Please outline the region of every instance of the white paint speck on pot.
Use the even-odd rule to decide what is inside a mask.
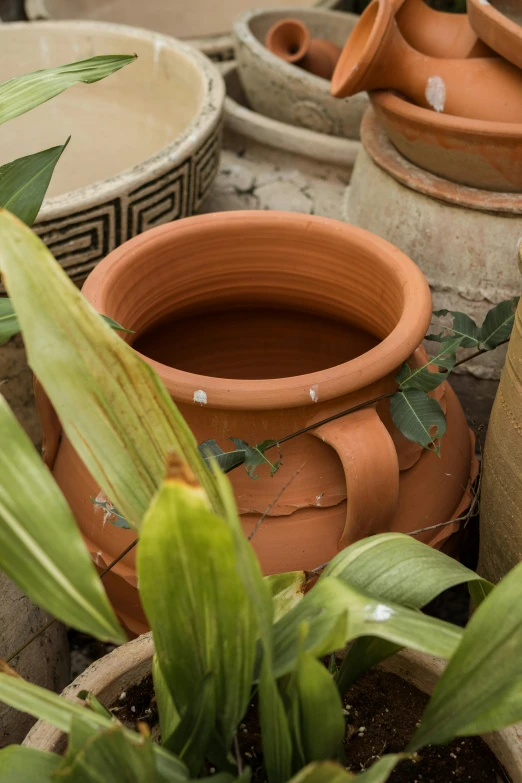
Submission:
[[[207,403],[207,395],[205,391],[203,390],[195,390],[193,396],[193,401],[196,403],[202,404],[203,405]]]
[[[395,612],[391,607],[381,604],[373,606],[371,604],[365,607],[365,620],[368,622],[385,622],[390,619]]]
[[[442,112],[444,109],[446,97],[446,89],[445,84],[442,78],[438,76],[431,76],[428,80],[425,92],[426,99],[433,109],[438,112]]]
[[[311,386],[309,391],[310,397],[313,402],[318,402],[319,396],[319,388],[317,384],[315,384]]]

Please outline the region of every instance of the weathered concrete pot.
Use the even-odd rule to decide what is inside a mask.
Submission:
[[[274,11],[253,10],[242,15],[234,25],[234,32],[239,75],[250,104],[255,111],[280,121],[322,133],[359,139],[359,128],[362,115],[368,101],[365,94],[341,101],[330,95],[330,82],[285,61],[267,49],[264,42],[268,31],[276,22],[290,16],[304,23],[308,28],[312,37],[326,39],[342,47],[360,18],[352,14],[320,10],[296,10],[289,7]]]
[[[223,69],[227,93],[225,104],[225,125],[220,170],[200,212],[214,212],[238,209],[271,209],[292,211],[341,219],[342,198],[360,147],[360,141],[338,138],[280,122],[262,115],[250,109],[239,81],[236,65],[224,64]]]
[[[522,475],[520,470],[522,454],[522,305],[519,304],[498,391],[494,403],[486,440],[481,501],[481,516],[479,570],[487,579],[497,582],[522,560]]]
[[[107,706],[111,706],[118,698],[120,694],[131,686],[139,684],[151,671],[154,648],[151,634],[144,634],[94,663],[62,693],[65,698],[76,701],[75,695],[82,690],[88,690]],[[397,675],[425,693],[431,693],[444,668],[445,662],[440,659],[410,651],[403,650],[380,664],[379,668]],[[513,783],[522,783],[522,754],[520,746],[521,727],[515,726],[510,728],[487,735],[483,738],[510,776]],[[50,752],[64,753],[68,737],[57,729],[39,721],[29,733],[24,742],[26,746]]]
[[[344,204],[344,219],[384,238],[397,246],[417,263],[426,276],[432,290],[434,309],[445,308],[466,312],[480,323],[493,304],[517,295],[520,289],[520,277],[516,262],[516,249],[522,234],[522,195],[484,191],[457,185],[427,172],[406,161],[393,146],[376,120],[373,110],[369,109],[362,123],[362,149],[355,165],[350,186],[346,192]],[[498,378],[504,362],[505,350],[498,349],[460,366],[457,370],[483,378]]]
[[[150,227],[193,214],[202,202],[218,169],[224,89],[218,70],[200,52],[174,39],[143,30],[115,25],[75,21],[69,22],[14,23],[0,26],[0,67],[2,79],[100,54],[138,53],[138,60],[107,79],[88,87],[81,84],[0,127],[0,163],[62,143],[70,133],[73,139],[56,168],[49,191],[34,228],[73,279],[83,279],[99,260],[124,241]]]
[[[53,691],[60,692],[70,679],[70,658],[65,627],[56,621],[50,628],[11,661],[11,665],[24,679]],[[51,619],[48,614],[33,604],[5,574],[0,571],[0,658],[7,659]],[[20,743],[35,720],[29,715],[19,712],[0,702],[0,747],[15,743]]]
[[[185,40],[198,48],[211,58],[219,61],[231,59],[233,55],[233,42],[230,32],[234,18],[251,6],[251,0],[225,0],[219,3],[208,0],[175,3],[156,0],[146,3],[141,0],[25,0],[25,9],[29,20],[50,19],[86,19],[98,21],[115,22],[153,30]],[[329,8],[337,6],[341,0],[286,0],[285,4],[297,7],[317,6]],[[277,7],[281,0],[263,0],[264,8]]]

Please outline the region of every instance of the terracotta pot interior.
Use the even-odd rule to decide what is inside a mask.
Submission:
[[[282,234],[265,226],[245,233],[239,223],[225,231],[216,225],[174,242],[174,236],[163,236],[126,257],[127,270],[118,285],[108,286],[103,309],[136,334],[129,339],[137,350],[160,363],[190,373],[222,378],[263,379],[296,376],[342,364],[372,349],[393,331],[403,312],[403,292],[400,282],[376,252],[358,247],[347,260],[346,240],[339,240],[324,227],[305,239],[296,226]],[[165,255],[171,261],[165,273]]]
[[[308,49],[311,39],[310,34],[306,26],[297,20],[291,19],[287,19],[279,22],[270,29],[266,37],[266,45],[273,53],[289,62],[297,62],[304,57]]]
[[[0,25],[0,71],[4,80],[32,71],[104,54],[139,54],[135,62],[96,84],[72,87],[53,99],[0,127],[0,165],[13,159],[64,143],[70,133],[71,141],[51,180],[48,196],[56,196],[106,179],[143,162],[176,140],[197,116],[204,98],[204,77],[195,64],[180,52],[129,31],[119,32],[86,25],[46,22],[11,26]]]
[[[354,26],[354,15],[337,12],[317,12],[298,7],[291,12],[291,19],[306,26],[312,39],[320,38],[330,41],[338,46],[343,47]],[[278,23],[289,17],[288,11],[272,11],[266,10],[252,17],[248,22],[248,28],[250,32],[259,43],[265,46],[267,34]]]
[[[339,58],[331,83],[331,94],[338,96],[348,94],[348,84],[351,95],[356,91],[356,85],[363,80],[366,69],[366,60],[371,49],[375,44],[375,40],[381,26],[377,24],[379,11],[383,6],[375,0],[368,5],[350,36]]]

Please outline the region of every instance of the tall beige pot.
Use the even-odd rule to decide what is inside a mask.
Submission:
[[[522,559],[522,337],[522,303],[519,303],[515,318],[515,323],[490,420],[485,448],[481,508],[480,549],[479,572],[491,581],[497,582]]]

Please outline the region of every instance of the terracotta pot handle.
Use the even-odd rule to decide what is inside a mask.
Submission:
[[[347,516],[344,530],[339,542],[340,550],[357,540],[370,535],[388,531],[396,509],[399,487],[399,467],[397,453],[391,437],[374,408],[366,408],[336,421],[324,425],[316,429],[313,434],[334,448],[340,457],[345,472],[347,488]]]
[[[43,433],[42,450],[42,457],[49,470],[53,469],[61,438],[62,427],[57,415],[51,403],[38,379],[34,377],[33,385],[35,398],[35,402]]]

